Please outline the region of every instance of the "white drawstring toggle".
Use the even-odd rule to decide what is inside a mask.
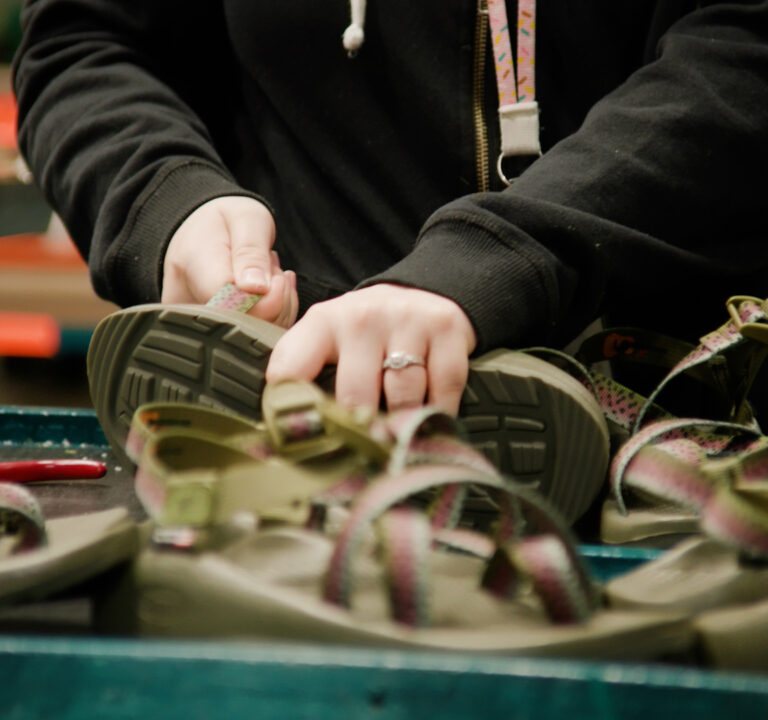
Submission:
[[[343,45],[347,52],[349,57],[354,57],[362,45],[365,38],[364,31],[366,4],[366,0],[350,0],[350,5],[351,23],[346,29],[343,34]]]
[[[353,23],[346,28],[343,35],[343,45],[350,56],[354,56],[364,42],[364,31],[361,26]]]

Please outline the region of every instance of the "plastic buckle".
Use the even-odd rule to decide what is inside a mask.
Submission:
[[[720,457],[705,459],[700,463],[699,468],[702,473],[715,483],[719,482],[724,483],[730,488],[734,488],[738,486],[742,477],[742,464],[739,456],[730,456],[728,457]]]
[[[197,480],[193,481],[185,480],[182,474],[170,480],[165,489],[165,501],[162,511],[162,525],[173,527],[206,527],[213,521],[213,515],[215,500],[215,481],[208,482]]]
[[[709,459],[701,463],[700,470],[716,484],[718,483],[743,496],[749,497],[756,501],[768,501],[768,479],[744,478],[744,459],[742,455],[734,455],[736,456]]]
[[[743,337],[763,343],[768,345],[768,325],[765,321],[761,322],[743,322],[739,313],[739,307],[744,301],[752,302],[761,306],[767,316],[766,301],[752,296],[733,296],[726,301],[726,307],[737,330]]]
[[[332,429],[326,421],[325,407],[328,402],[324,393],[312,383],[301,381],[289,381],[266,387],[262,402],[263,418],[272,446],[280,455],[293,457],[298,460],[320,456],[334,451],[343,445],[343,441],[330,433]]]
[[[378,464],[385,464],[390,456],[391,438],[386,427],[379,427],[376,422],[376,411],[369,408],[350,408],[342,407],[332,402],[327,402],[324,407],[326,424],[336,437],[340,438],[344,444],[353,448],[367,459]]]

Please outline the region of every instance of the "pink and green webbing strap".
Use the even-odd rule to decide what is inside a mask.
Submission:
[[[764,478],[753,487],[749,487],[749,483],[732,486],[725,483],[718,486],[712,498],[701,511],[699,523],[701,528],[706,534],[752,558],[768,560],[768,492]]]
[[[627,513],[622,490],[625,475],[630,479],[630,484],[638,489],[698,511],[712,492],[711,484],[698,467],[705,460],[724,455],[734,457],[751,452],[763,443],[763,437],[754,421],[749,424],[697,419],[667,417],[642,425],[657,397],[672,379],[745,342],[758,342],[758,348],[748,372],[753,376],[765,356],[764,344],[768,339],[766,303],[756,298],[737,297],[728,300],[727,305],[731,319],[719,328],[703,337],[699,345],[683,357],[672,369],[639,408],[636,399],[627,410],[623,421],[630,421],[632,436],[618,451],[611,465],[611,484],[620,512]],[[615,391],[613,381],[606,379],[600,405],[610,404]],[[702,451],[697,454],[690,444],[680,442],[683,438],[690,441]],[[743,398],[737,398],[735,411],[739,413]],[[646,448],[654,448],[662,452],[646,452]],[[739,436],[751,439],[738,441]]]
[[[674,365],[648,398],[618,383],[612,378],[584,368],[580,363],[571,362],[572,367],[565,368],[593,392],[607,420],[634,435],[648,420],[670,420],[674,417],[655,403],[667,384],[683,373],[695,377],[716,391],[736,394],[732,416],[738,424],[753,424],[745,398],[746,390],[768,351],[768,315],[765,302],[756,298],[735,297],[728,300],[727,305],[731,319],[718,329],[702,338],[699,345],[695,347],[649,331],[627,328],[611,329],[598,333],[585,341],[577,356],[582,361],[591,364],[619,356],[636,357],[637,361],[653,364],[665,364],[671,360]],[[722,378],[707,371],[705,365],[747,342],[752,343],[749,347],[751,354],[743,364],[747,381],[737,390],[722,384]],[[558,364],[557,357],[569,358],[560,352],[532,347],[528,351],[539,356],[544,352],[556,356],[552,361]],[[600,351],[596,345],[617,343],[628,346],[623,350]],[[696,434],[692,428],[688,435]],[[707,441],[706,432],[703,441]]]
[[[237,289],[234,284],[228,283],[221,288],[206,304],[206,306],[219,309],[232,310],[245,313],[261,299],[261,295],[251,294]]]
[[[732,318],[719,328],[701,338],[700,344],[680,361],[667,375],[648,398],[635,420],[634,429],[641,427],[646,412],[669,382],[680,374],[692,368],[707,362],[717,355],[746,342],[768,343],[768,332],[762,333],[756,332],[752,335],[749,331],[761,326],[768,331],[768,314],[766,310],[766,302],[757,298],[737,297],[728,300],[727,307]],[[761,348],[759,363],[765,355],[765,348]],[[747,333],[741,332],[745,326],[749,327]],[[737,402],[741,402],[744,398],[737,398]]]
[[[514,525],[513,534],[519,540],[510,542],[507,533],[494,533],[493,542],[498,551],[481,580],[483,587],[497,595],[508,597],[521,585],[518,581],[524,576],[541,595],[544,605],[553,621],[576,622],[585,620],[597,603],[596,592],[565,524],[543,498],[528,489],[498,476],[481,475],[456,465],[426,465],[411,467],[401,474],[384,476],[372,482],[353,504],[346,524],[339,535],[326,572],[323,595],[326,601],[341,607],[351,607],[354,590],[354,559],[367,544],[371,526],[377,522],[389,582],[392,614],[396,620],[412,626],[429,625],[429,550],[435,543],[437,535],[425,515],[414,509],[403,507],[403,502],[413,494],[467,483],[485,488],[509,500],[499,503],[500,527]],[[524,528],[529,522],[541,534],[524,538],[525,542],[518,547]]]
[[[338,477],[328,487],[318,487],[310,499],[310,512],[307,522],[310,527],[322,528],[328,507],[349,504],[365,488],[369,477],[387,466],[390,473],[399,474],[410,466],[429,464],[452,464],[480,474],[495,475],[497,471],[484,456],[462,441],[460,427],[455,418],[433,407],[411,408],[357,422],[351,419],[352,414],[341,408],[311,383],[294,381],[269,387],[264,394],[263,403],[271,407],[268,396],[285,388],[290,391],[279,402],[279,412],[263,412],[264,420],[259,426],[237,417],[181,404],[155,403],[136,409],[129,434],[129,444],[137,461],[136,490],[147,512],[159,522],[170,499],[166,490],[172,474],[174,489],[185,479],[164,461],[148,441],[162,432],[173,434],[174,430],[198,432],[200,437],[229,448],[231,452],[242,453],[243,463],[249,458],[258,463],[276,455],[296,464],[336,455],[344,446],[359,458],[359,462],[341,466]],[[467,487],[444,486],[433,498],[428,513],[432,527],[441,532],[443,541],[463,544],[467,540],[449,532],[458,524]],[[214,523],[213,516],[195,517],[195,525]]]
[[[729,457],[748,452],[764,443],[763,436],[754,428],[738,424],[704,419],[672,418],[649,423],[623,444],[614,457],[610,469],[610,484],[620,512],[627,513],[624,495],[625,484],[644,493],[696,511],[701,509],[713,492],[712,482],[701,470],[701,464],[714,457]],[[747,439],[739,443],[735,440],[741,436]]]
[[[505,157],[532,155],[541,155],[539,128],[538,105],[535,98],[535,46],[536,0],[518,0],[518,12],[516,32],[517,58],[513,56],[505,0],[488,0],[488,13],[498,92],[501,147],[497,163],[498,175],[506,184],[510,182],[503,173],[502,162]]]
[[[705,420],[676,419],[648,424],[622,446],[614,459],[611,470],[611,483],[619,508],[626,513],[621,487],[625,485],[644,494],[692,511],[698,515],[701,529],[709,536],[750,556],[768,559],[768,438],[751,427]]]
[[[412,467],[431,465],[449,465],[463,468],[467,472],[496,477],[498,472],[490,461],[463,440],[461,427],[455,418],[433,407],[425,406],[400,410],[377,418],[371,424],[370,433],[391,447],[385,473],[392,475],[400,475]],[[467,484],[455,485],[445,484],[434,494],[426,513],[432,530],[438,533],[440,541],[482,554],[487,545],[456,530],[468,490]],[[349,504],[356,498],[367,483],[342,481],[315,497],[315,505]]]

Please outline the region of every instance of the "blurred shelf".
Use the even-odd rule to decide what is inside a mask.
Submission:
[[[58,328],[60,334],[55,352],[28,352],[30,356],[49,357],[58,352],[81,353],[86,352],[92,328],[105,316],[117,309],[115,305],[98,298],[92,288],[87,266],[69,239],[34,233],[0,237],[0,354],[21,354],[16,352],[8,352],[7,348],[20,344],[15,337],[7,335],[19,327],[18,315],[28,314],[30,334],[38,325],[42,334],[45,318],[49,318],[52,325]],[[3,323],[3,313],[8,322]]]

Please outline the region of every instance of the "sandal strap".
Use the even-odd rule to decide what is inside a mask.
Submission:
[[[652,447],[654,443],[679,439],[691,439],[708,454],[724,451],[740,435],[759,437],[759,432],[750,426],[713,420],[682,418],[654,421],[646,425],[624,443],[614,457],[609,471],[610,483],[619,511],[625,516],[627,511],[623,494],[625,477],[631,464],[642,452],[645,447]],[[707,491],[708,483],[706,477],[701,477],[694,464],[692,473],[685,473],[673,459],[657,453],[647,453],[634,473],[629,476],[634,487],[653,495],[669,499],[675,498],[681,504],[695,504]],[[666,475],[673,466],[679,474]]]
[[[45,521],[41,506],[33,494],[22,486],[14,483],[0,482],[0,540],[11,540],[11,547],[6,549],[12,554],[37,548],[47,544],[47,538]]]
[[[701,459],[684,459],[678,454],[675,443],[690,443],[701,455],[705,456],[704,451],[695,443],[686,439],[680,438],[646,446],[636,454],[626,469],[624,477],[624,486],[641,496],[647,496],[656,501],[698,512],[708,502],[715,490],[714,485],[706,474],[701,472],[699,466]]]
[[[635,421],[634,429],[637,430],[642,424],[648,409],[669,382],[682,373],[710,361],[715,357],[749,340],[757,340],[760,348],[759,361],[750,367],[748,380],[743,382],[734,409],[734,417],[740,418],[746,402],[746,394],[753,378],[766,353],[765,343],[768,342],[768,333],[761,333],[757,328],[768,329],[763,323],[768,319],[764,301],[757,298],[737,296],[729,299],[725,305],[732,317],[718,329],[702,337],[699,345],[677,363],[650,395]]]
[[[721,486],[701,512],[700,523],[701,529],[710,536],[750,557],[764,559],[768,559],[768,500],[764,494],[760,502],[752,493],[741,492],[731,487]]]
[[[237,289],[235,285],[231,283],[227,283],[214,294],[205,305],[209,307],[246,313],[260,300],[262,296],[257,294],[251,294]]]
[[[385,476],[372,483],[357,499],[345,526],[339,536],[330,559],[324,582],[324,598],[331,603],[350,608],[353,589],[353,559],[364,545],[369,534],[368,529],[374,521],[392,507],[399,504],[412,495],[445,485],[467,484],[489,489],[507,497],[509,502],[500,503],[501,511],[509,515],[511,506],[519,507],[528,524],[540,531],[553,533],[563,539],[563,546],[570,559],[574,574],[590,596],[592,608],[597,600],[585,566],[576,549],[575,543],[565,523],[546,501],[528,488],[498,476],[479,475],[460,466],[444,465],[440,466],[411,467],[399,476]],[[508,538],[498,532],[493,540],[497,548],[506,543]],[[516,525],[515,534],[519,537],[523,532],[522,523],[509,523]]]
[[[429,565],[428,558],[432,544],[432,534],[428,520],[423,514],[414,509],[405,507],[396,507],[383,514],[377,523],[379,539],[383,552],[383,560],[390,602],[390,610],[392,618],[399,622],[412,627],[424,627],[428,625],[430,616],[429,601]]]
[[[371,419],[370,414],[363,414],[340,406],[327,396],[319,387],[308,381],[289,381],[266,385],[262,398],[262,415],[271,446],[277,454],[298,461],[329,455],[347,445],[368,456],[381,462],[387,457],[387,448],[370,435],[368,429]]]
[[[393,446],[395,468],[440,461],[464,466],[488,475],[497,472],[489,461],[456,438],[459,428],[453,417],[429,407],[374,419],[340,407],[310,382],[288,382],[266,387],[264,423],[258,425],[238,417],[193,405],[158,403],[140,407],[135,414],[132,433],[133,449],[143,448],[136,475],[136,491],[150,516],[163,525],[205,527],[225,522],[232,507],[252,511],[272,519],[321,526],[326,513],[320,507],[347,504],[359,493],[371,471],[378,471]],[[453,496],[444,489],[433,509],[434,527],[451,527],[457,523],[464,495]],[[236,484],[229,481],[233,466],[239,466]],[[266,476],[270,473],[281,478],[279,487]],[[183,460],[190,451],[197,460]],[[200,454],[200,447],[208,448],[206,457]],[[354,453],[338,453],[347,446]]]
[[[731,317],[723,326],[701,338],[698,346],[652,331],[629,327],[608,328],[587,338],[577,350],[576,359],[589,366],[602,361],[624,360],[672,368],[647,398],[598,372],[590,371],[591,381],[587,386],[592,388],[608,421],[634,434],[649,418],[655,420],[672,417],[655,402],[669,382],[684,372],[720,393],[734,399],[731,419],[746,424],[755,423],[746,397],[752,382],[768,352],[768,302],[755,297],[735,296],[727,301],[726,306]],[[740,345],[745,345],[744,340],[752,340],[758,343],[746,343],[745,357],[733,358],[735,368],[718,361],[722,354]]]
[[[637,419],[641,412],[645,409],[646,414],[652,414],[653,420],[668,419],[674,417],[655,403],[649,406],[647,398],[622,384],[612,378],[597,372],[593,372],[593,385],[597,400],[607,421],[629,433],[636,427]]]
[[[207,528],[226,523],[236,512],[252,512],[263,518],[302,524],[310,514],[310,498],[327,488],[327,479],[314,475],[296,464],[277,458],[255,461],[252,456],[207,434],[178,430],[153,437],[147,444],[135,476],[136,493],[149,515],[160,525],[179,527]]]
[[[592,393],[601,409],[606,421],[627,431],[631,430],[641,410],[647,402],[647,398],[600,372],[589,369],[585,363],[597,362],[608,359],[608,356],[595,356],[594,352],[582,352],[583,344],[576,358],[562,351],[541,347],[527,348],[521,351],[549,361],[566,371],[578,380]],[[653,418],[673,417],[661,408],[653,405]],[[605,331],[584,341],[588,348],[590,341],[595,342],[610,331]],[[686,343],[686,350],[692,346]]]
[[[468,486],[460,484],[451,484],[446,486],[436,494],[427,511],[433,530],[449,530],[455,528],[459,522],[463,505],[468,492]]]
[[[140,463],[143,450],[149,439],[161,432],[189,429],[231,439],[237,437],[249,438],[243,444],[242,449],[253,452],[255,456],[270,454],[266,429],[238,415],[197,404],[177,402],[153,402],[139,406],[134,412],[125,445],[126,454],[138,465]]]
[[[441,546],[477,557],[489,560],[495,551],[497,545],[488,535],[466,528],[452,528],[436,529],[433,524],[433,546],[437,547]]]
[[[594,383],[594,374],[581,359],[567,353],[563,351],[543,346],[529,346],[519,351],[547,361],[568,373],[580,382],[597,397],[597,393]]]
[[[701,471],[709,475],[718,488],[701,511],[700,522],[702,529],[708,534],[726,544],[735,547],[748,556],[768,559],[768,437],[761,436],[731,455],[707,460],[702,463]]]
[[[605,361],[648,365],[668,369],[675,367],[681,360],[697,348],[695,344],[651,330],[627,326],[609,327],[591,335],[583,341],[576,353],[577,358],[590,367],[597,363]],[[690,367],[686,373],[713,390],[725,394],[728,390],[724,375],[719,371],[721,366],[719,362]]]
[[[490,561],[482,580],[482,586],[499,597],[515,597],[519,592],[521,586],[529,585],[539,598],[550,620],[556,623],[575,623],[587,621],[594,607],[592,588],[583,584],[583,576],[575,572],[570,556],[561,538],[551,533],[523,538],[516,543],[499,548]]]
[[[752,557],[768,559],[768,439],[751,427],[713,421],[691,421],[695,439],[689,440],[681,437],[639,447],[624,470],[626,484],[641,492],[694,510],[698,515],[701,530],[711,537]],[[646,426],[627,445],[637,444],[639,435],[672,428],[671,437],[676,430],[687,430],[678,423],[658,423],[662,427]],[[710,432],[708,448],[703,445],[701,434],[695,433],[699,427],[730,430],[726,433]],[[619,494],[616,502],[624,512],[623,500]],[[623,447],[619,454],[626,454]]]

